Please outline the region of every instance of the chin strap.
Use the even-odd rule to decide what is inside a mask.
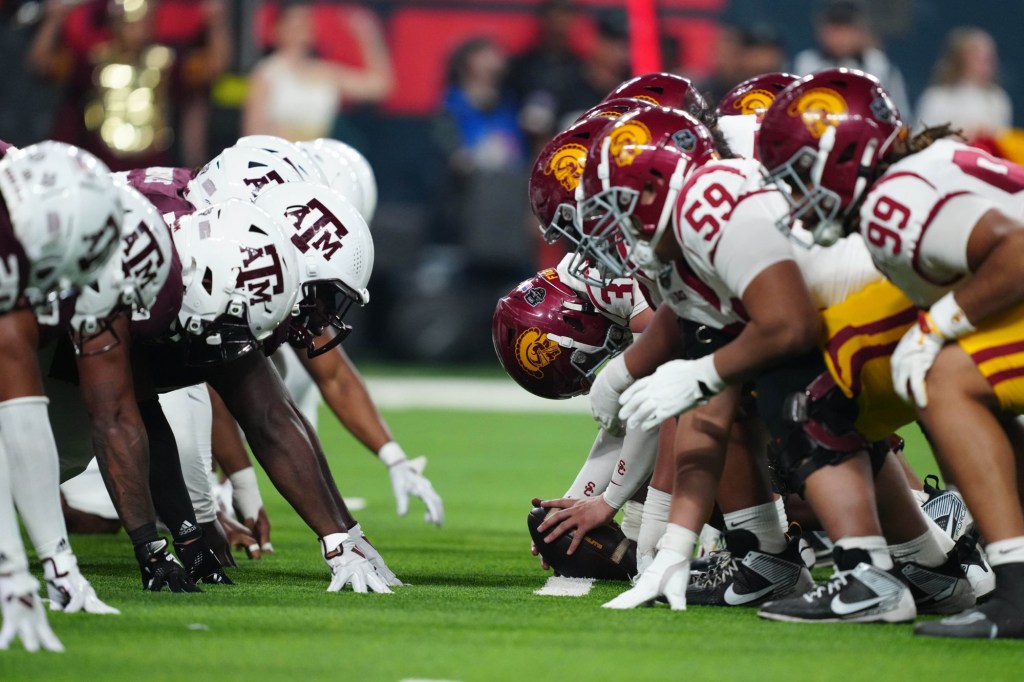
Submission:
[[[602,142],[601,157],[597,171],[601,184],[603,190],[608,190],[610,187],[610,161],[609,156],[610,152],[611,140],[611,136],[606,136]],[[579,188],[582,186],[582,182],[578,187]]]
[[[824,169],[830,155],[834,148],[836,135],[836,128],[830,125],[824,131],[819,141],[818,150],[814,163],[810,171],[810,178],[812,182],[812,189],[820,185],[823,177]]]
[[[671,177],[662,210],[654,233],[649,241],[653,250],[660,240],[668,224],[675,206],[676,201],[685,183],[689,162],[685,159],[680,159],[677,163],[674,171]]]

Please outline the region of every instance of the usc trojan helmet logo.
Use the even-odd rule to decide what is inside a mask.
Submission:
[[[544,377],[542,369],[555,360],[561,353],[561,349],[555,342],[548,340],[547,335],[536,327],[529,327],[516,339],[516,356],[521,367],[529,374],[535,378],[539,379]]]
[[[619,167],[631,165],[637,156],[643,152],[642,146],[650,143],[652,138],[649,128],[641,122],[635,121],[629,121],[623,124],[617,124],[609,134],[610,142],[609,153]]]
[[[652,96],[648,95],[630,95],[631,98],[651,103],[655,106],[661,106],[660,102]]]
[[[570,194],[575,191],[580,181],[587,152],[587,147],[574,143],[569,143],[558,148],[553,154],[544,172],[547,176],[553,174],[564,189]]]
[[[828,127],[834,127],[838,125],[840,117],[848,111],[845,99],[836,91],[830,88],[814,88],[802,94],[787,110],[788,115],[792,117],[800,116],[804,124],[815,139],[819,139]]]
[[[738,110],[740,115],[755,115],[759,119],[763,117],[764,113],[773,102],[775,97],[774,93],[768,90],[757,88],[747,92],[740,98],[732,103],[732,107]]]

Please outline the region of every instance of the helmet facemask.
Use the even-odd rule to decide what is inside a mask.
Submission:
[[[254,338],[247,321],[245,302],[231,301],[226,312],[208,322],[196,317],[189,318],[186,323],[183,336],[184,342],[185,364],[189,366],[212,366],[224,364],[238,359],[259,347],[259,342]]]
[[[359,296],[337,280],[305,282],[302,286],[302,295],[298,304],[298,312],[290,321],[288,341],[293,347],[306,349],[309,358],[313,358],[328,352],[343,342],[352,331],[352,327],[342,320],[354,303],[360,302]],[[329,326],[333,331],[331,337],[319,346],[315,345],[317,337],[321,336]]]

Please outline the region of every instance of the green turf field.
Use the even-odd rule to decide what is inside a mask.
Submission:
[[[206,587],[202,595],[143,594],[126,536],[72,538],[83,569],[103,598],[123,611],[121,617],[51,614],[51,624],[68,649],[64,655],[0,651],[0,682],[75,680],[323,680],[396,681],[411,678],[455,680],[842,680],[978,680],[1024,680],[1024,642],[961,642],[914,639],[909,626],[780,624],[758,620],[754,610],[694,608],[680,614],[665,607],[610,613],[598,606],[623,588],[601,583],[585,598],[557,598],[532,595],[546,580],[529,553],[525,521],[531,496],[563,493],[588,447],[594,428],[586,415],[516,415],[416,410],[385,412],[408,454],[431,454],[427,472],[446,501],[447,522],[442,530],[424,525],[419,517],[396,518],[386,471],[327,419],[322,420],[322,432],[343,492],[368,498],[369,507],[358,516],[394,571],[411,585],[389,595],[327,594],[328,572],[319,555],[316,540],[269,486],[264,489],[277,554],[260,562],[245,562],[231,573],[239,585]],[[912,437],[910,451],[915,463],[922,461],[920,437]]]

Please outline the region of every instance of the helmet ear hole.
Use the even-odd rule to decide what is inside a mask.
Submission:
[[[854,159],[856,152],[856,143],[849,143],[842,151],[837,158],[837,163],[840,164],[848,163]]]
[[[202,285],[207,294],[212,296],[213,284],[213,276],[212,269],[208,266],[205,270],[202,280]]]
[[[568,325],[580,333],[584,330],[584,326],[580,320],[573,316],[563,315],[563,321]]]
[[[260,234],[264,236],[268,236],[268,233],[266,231],[255,225],[250,225],[249,232],[254,233]]]

